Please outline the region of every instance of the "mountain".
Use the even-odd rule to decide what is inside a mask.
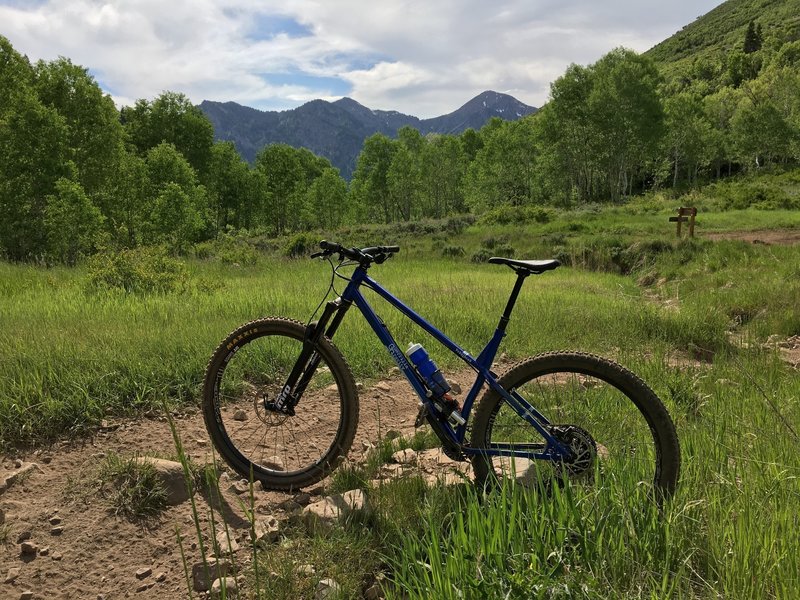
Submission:
[[[393,137],[402,126],[414,127],[422,133],[458,134],[469,128],[480,129],[491,117],[499,117],[505,120],[515,120],[535,112],[536,108],[523,104],[511,96],[487,90],[474,98],[452,113],[429,119],[421,119],[395,111],[372,110],[347,97],[333,102],[314,100],[294,109],[283,111],[262,111],[230,102],[203,101],[199,106],[214,125],[215,139],[233,141],[243,158],[252,162],[260,149],[271,143],[284,143],[297,147],[304,147],[321,156],[328,158],[347,180],[355,168],[357,157],[366,138],[378,132]]]
[[[770,38],[782,42],[800,39],[800,0],[728,0],[684,27],[678,32],[656,45],[645,53],[658,63],[669,66],[668,72],[684,73],[691,70],[692,65],[698,60],[716,60],[735,49],[741,50],[749,23],[753,21],[760,26],[765,43],[769,44]]]

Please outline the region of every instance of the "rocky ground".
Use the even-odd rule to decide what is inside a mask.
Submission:
[[[181,532],[188,569],[202,562],[190,502],[183,500],[168,508],[157,519],[133,521],[114,515],[106,501],[90,487],[98,485],[92,475],[110,452],[124,457],[143,456],[174,458],[176,453],[169,425],[164,416],[108,422],[91,438],[64,441],[52,446],[0,458],[0,599],[47,599],[188,598],[187,583],[175,528]],[[374,443],[388,435],[413,436],[417,402],[405,380],[391,379],[362,390],[359,428],[349,458],[356,461],[362,460]],[[273,540],[291,513],[298,514],[312,527],[325,526],[339,509],[332,513],[324,482],[297,495],[255,490],[255,504],[259,535]],[[223,469],[220,479],[221,500],[213,503],[215,514],[224,516],[235,544],[246,547],[235,555],[247,561],[250,526],[240,505],[249,495],[248,485]],[[436,449],[416,453],[410,449],[395,456],[397,461],[385,466],[380,475],[390,478],[412,468],[433,479],[465,467],[451,461]],[[211,463],[211,445],[199,411],[176,416],[176,425],[185,450],[195,464]],[[210,496],[195,494],[202,529],[209,530]],[[209,588],[203,568],[189,574],[194,589]],[[344,503],[358,507],[359,498],[347,498]]]

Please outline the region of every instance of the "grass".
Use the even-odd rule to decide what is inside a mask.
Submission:
[[[134,520],[157,518],[167,506],[167,495],[162,482],[158,476],[153,465],[136,457],[123,457],[115,453],[108,453],[99,467],[97,478],[100,496],[106,499],[115,515]]]
[[[391,226],[367,228],[340,240],[353,244],[358,236],[402,245],[401,254],[373,271],[378,279],[475,355],[493,329],[513,283],[513,273],[501,267],[470,262],[471,256],[489,245],[510,245],[517,256],[546,257],[558,251],[570,266],[527,281],[502,347],[509,360],[546,350],[572,347],[612,356],[646,380],[666,404],[677,426],[684,462],[678,492],[660,517],[643,498],[612,499],[607,495],[565,488],[546,495],[506,487],[486,497],[468,486],[428,487],[416,477],[374,485],[367,484],[397,445],[381,444],[367,463],[340,469],[329,482],[331,492],[367,485],[374,514],[326,537],[313,537],[298,528],[286,529],[279,544],[253,550],[262,597],[313,597],[317,581],[330,576],[343,586],[342,597],[360,597],[375,572],[386,573],[383,586],[388,598],[791,598],[800,595],[800,524],[795,507],[800,505],[800,456],[796,432],[800,432],[800,377],[761,343],[770,335],[800,335],[800,249],[725,241],[676,242],[665,216],[674,209],[645,200],[626,207],[556,214],[549,222],[524,225],[469,225],[459,233],[411,231],[393,238]],[[0,443],[6,446],[42,441],[89,429],[107,414],[129,414],[196,401],[206,360],[217,343],[239,324],[262,315],[283,314],[306,321],[327,287],[325,263],[263,256],[253,264],[237,268],[209,260],[186,261],[187,286],[170,294],[130,294],[90,289],[87,269],[45,269],[0,263]],[[379,377],[393,364],[356,314],[349,315],[335,338],[360,382]],[[704,211],[698,233],[743,228],[800,227],[799,211],[712,212]],[[390,314],[381,300],[371,299],[401,345],[420,340],[444,370],[459,366],[411,325]],[[108,465],[108,483],[117,470],[129,489],[140,489],[122,464]],[[464,248],[463,256],[441,257],[437,246]],[[297,571],[298,564],[315,564],[314,575]],[[424,447],[432,441],[423,436],[407,443]],[[130,497],[119,502],[123,508],[138,503]]]

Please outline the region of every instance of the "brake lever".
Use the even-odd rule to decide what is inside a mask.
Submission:
[[[319,251],[321,252],[316,252],[311,254],[310,257],[312,259],[328,256],[330,254],[326,251]]]

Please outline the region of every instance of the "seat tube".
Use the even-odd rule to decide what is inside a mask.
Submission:
[[[525,279],[530,274],[522,271],[517,271],[517,279],[511,293],[504,311],[501,317],[497,328],[504,332],[510,320],[510,317],[520,292]]]

